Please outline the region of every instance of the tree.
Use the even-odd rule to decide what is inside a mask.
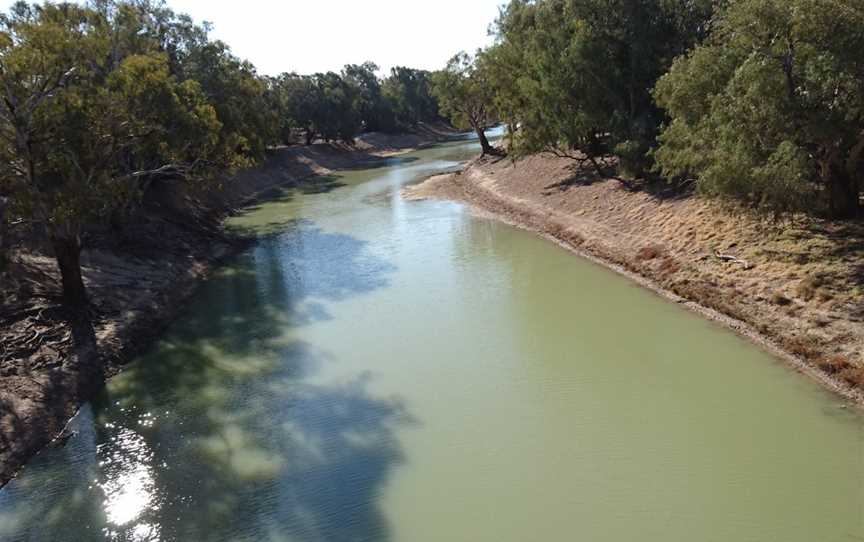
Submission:
[[[438,119],[438,105],[431,89],[431,74],[426,71],[399,66],[391,69],[391,74],[384,82],[382,86],[383,95],[393,113],[398,124],[404,127],[416,126],[419,122],[430,122]]]
[[[61,274],[64,301],[72,315],[76,345],[95,353],[95,338],[87,309],[87,296],[81,273],[80,257],[84,227],[133,202],[145,184],[157,178],[190,179],[219,162],[231,161],[218,146],[221,124],[196,81],[179,81],[170,74],[168,57],[148,47],[131,47],[117,38],[135,10],[126,4],[108,6],[103,3],[93,7],[66,4],[29,7],[21,3],[0,21],[0,189],[11,195],[11,204],[18,213],[41,225],[47,233]]]
[[[361,65],[346,65],[342,72],[342,79],[354,88],[355,102],[353,107],[360,120],[365,131],[379,131],[386,126],[388,111],[382,94],[381,83],[376,74],[379,68],[374,62],[366,62]]]
[[[302,76],[295,73],[281,74],[275,81],[275,90],[279,95],[280,104],[283,109],[280,114],[283,118],[282,122],[289,127],[289,130],[298,129],[303,133],[306,146],[312,144],[316,136],[316,119],[318,115],[318,111],[322,106],[322,100],[317,86],[313,77],[309,76]]]
[[[519,91],[518,86],[519,72],[512,67],[519,66],[521,56],[519,51],[510,43],[500,42],[489,47],[483,51],[483,58],[485,62],[488,84],[492,90],[492,101],[490,106],[494,111],[495,117],[506,125],[507,133],[508,148],[514,148],[516,133],[519,128],[519,120],[521,112],[527,108],[525,97]]]
[[[274,92],[279,96],[278,101],[282,110],[279,114],[284,124],[302,131],[307,145],[311,144],[318,135],[326,141],[341,140],[351,143],[362,128],[363,122],[360,104],[362,100],[360,87],[336,73],[329,72],[306,76],[301,76],[293,73],[280,75],[274,82]]]
[[[225,43],[217,41],[199,44],[190,51],[184,61],[179,76],[180,80],[194,80],[199,84],[208,102],[212,104],[222,125],[219,135],[219,143],[226,155],[232,156],[239,161],[234,165],[238,167],[248,166],[263,158],[268,143],[277,140],[276,121],[266,99],[267,84],[265,80],[257,75],[253,65],[235,57]]]
[[[648,152],[654,145],[662,114],[653,102],[650,90],[676,56],[689,48],[707,25],[712,5],[709,0],[654,0],[635,2],[628,0],[513,0],[501,14],[496,24],[497,42],[495,56],[512,65],[513,76],[504,78],[496,92],[510,122],[518,122],[520,130],[513,149],[521,153],[544,151],[591,162],[599,169],[595,157],[610,153],[617,154],[626,173],[639,177],[648,165]]]
[[[441,111],[456,127],[474,130],[480,142],[483,156],[495,152],[484,132],[493,122],[492,110],[493,90],[487,78],[487,72],[481,56],[474,58],[464,52],[460,52],[449,61],[445,69],[433,75],[433,92],[438,100]]]
[[[668,113],[672,121],[664,128],[656,156],[661,171],[668,176],[695,176],[698,188],[706,194],[732,198],[775,213],[822,209],[837,217],[858,216],[864,153],[864,20],[864,7],[860,2],[819,0],[743,0],[731,3],[722,11],[707,41],[676,61],[654,90],[658,102]]]
[[[9,198],[1,193],[0,194],[0,277],[5,272],[8,264],[8,224],[7,210]]]
[[[361,118],[356,106],[358,89],[350,84],[334,71],[322,74],[317,74],[313,77],[321,103],[317,109],[314,122],[317,131],[326,141],[337,140],[353,143],[355,137],[361,129]]]

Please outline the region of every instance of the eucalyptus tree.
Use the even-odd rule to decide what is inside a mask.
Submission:
[[[354,110],[361,120],[363,131],[378,131],[386,127],[388,111],[382,93],[381,82],[376,73],[380,68],[372,62],[366,62],[360,65],[346,65],[342,72],[342,79],[354,88]]]
[[[385,79],[382,85],[382,92],[398,123],[403,127],[415,126],[419,123],[433,121],[438,118],[438,105],[432,92],[431,76],[430,72],[401,66],[391,68],[390,76]]]
[[[512,64],[513,74],[499,90],[499,107],[521,127],[513,149],[522,153],[545,151],[597,164],[595,158],[608,153],[617,154],[626,170],[635,175],[641,175],[648,163],[648,152],[654,144],[662,113],[653,102],[650,90],[678,54],[688,49],[707,26],[712,6],[711,0],[651,0],[636,2],[625,0],[513,0],[502,12],[495,26],[497,40],[494,55]]]
[[[73,330],[87,349],[96,347],[86,308],[87,296],[81,272],[82,233],[85,227],[130,204],[141,193],[142,185],[156,179],[198,179],[212,166],[232,161],[232,153],[219,144],[222,125],[198,83],[192,80],[180,81],[171,74],[168,57],[153,42],[122,42],[123,29],[134,23],[134,5],[97,3],[91,6],[71,4],[17,5],[0,22],[0,193],[10,194],[13,211],[44,228],[59,266],[64,301],[74,315]]]
[[[318,73],[313,76],[317,90],[317,95],[321,102],[317,108],[314,122],[317,131],[325,141],[340,140],[349,143],[353,143],[354,139],[361,129],[362,125],[361,115],[356,106],[359,93],[359,88],[351,84],[335,72]]]
[[[658,84],[654,95],[672,118],[661,134],[657,160],[662,172],[670,176],[694,176],[702,193],[733,198],[753,206],[777,212],[823,209],[836,217],[858,216],[864,158],[864,6],[859,0],[742,0],[731,3],[720,13],[709,38],[689,54],[680,58]]]
[[[484,132],[494,122],[493,105],[494,90],[488,78],[488,73],[481,52],[477,57],[473,57],[464,52],[460,52],[450,59],[445,69],[433,74],[433,92],[438,101],[441,113],[450,119],[451,123],[458,128],[473,130],[479,139],[483,155],[495,152]]]

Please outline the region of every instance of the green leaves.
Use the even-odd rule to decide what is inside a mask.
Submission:
[[[672,119],[660,136],[661,145],[656,154],[659,169],[667,176],[696,175],[701,192],[734,199],[773,212],[824,211],[841,217],[858,214],[859,181],[864,164],[855,152],[858,142],[864,140],[864,61],[859,52],[864,49],[864,28],[861,24],[862,6],[854,2],[819,0],[743,0],[731,3],[719,16],[710,37],[690,54],[679,59],[656,86],[655,97]]]
[[[262,156],[268,133],[263,105],[264,85],[249,67],[233,57],[224,45],[207,42],[206,34],[190,30],[190,22],[144,3],[101,2],[80,6],[73,4],[47,4],[37,7],[19,6],[0,21],[0,94],[0,189],[10,193],[18,213],[72,236],[86,225],[133,205],[144,188],[155,179],[202,181],[214,172],[244,165]],[[185,40],[182,60],[164,39],[168,32]],[[206,77],[195,77],[206,66]]]
[[[492,81],[498,81],[496,104],[510,123],[519,127],[511,146],[518,154],[549,150],[565,153],[576,151],[590,155],[604,154],[617,150],[627,155],[622,164],[635,175],[640,175],[648,163],[647,152],[653,145],[662,116],[649,91],[677,54],[688,49],[699,36],[710,14],[710,3],[665,1],[631,2],[620,0],[544,0],[536,2],[512,1],[497,22],[498,42],[488,51],[494,59],[506,58],[512,74],[509,78],[500,74]]]
[[[391,69],[391,74],[382,82],[382,92],[386,105],[392,112],[395,123],[408,127],[416,125],[420,122],[429,122],[439,119],[439,111],[438,104],[432,93],[431,73],[425,71],[399,66]]]
[[[438,101],[441,113],[450,119],[451,123],[459,129],[473,129],[480,139],[484,154],[492,150],[483,133],[494,120],[493,108],[494,90],[490,81],[490,65],[484,53],[480,52],[475,58],[464,52],[460,52],[449,60],[446,68],[433,74],[433,92]]]

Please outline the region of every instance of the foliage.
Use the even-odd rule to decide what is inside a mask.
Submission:
[[[136,47],[117,41],[116,28],[129,23],[126,9],[108,12],[86,7],[47,4],[38,8],[19,7],[3,20],[0,49],[0,76],[4,105],[0,113],[2,135],[0,181],[13,197],[12,204],[46,226],[52,238],[71,239],[79,235],[83,224],[103,216],[136,195],[139,183],[160,175],[190,175],[217,159],[230,161],[230,156],[220,152],[218,141],[223,127],[197,81],[180,81],[170,73],[167,56],[150,47]]]
[[[437,107],[428,92],[427,73],[398,67],[389,80],[379,80],[374,63],[346,66],[341,74],[331,72],[305,76],[290,73],[271,78],[258,76],[253,65],[236,57],[225,43],[210,39],[208,25],[197,25],[186,15],[177,15],[158,0],[87,0],[81,3],[15,4],[6,15],[0,15],[0,100],[0,251],[5,250],[5,223],[18,216],[47,233],[58,261],[69,307],[82,307],[87,303],[79,264],[83,232],[109,216],[115,225],[155,180],[204,184],[222,172],[249,166],[263,159],[268,146],[292,143],[298,130],[309,144],[318,138],[351,142],[361,130],[395,129],[437,116]]]
[[[678,59],[656,87],[657,102],[668,111],[672,121],[664,128],[656,158],[662,172],[669,176],[696,175],[698,188],[705,194],[729,197],[775,213],[823,209],[838,217],[858,215],[859,184],[864,166],[864,30],[864,7],[860,2],[817,0],[743,0],[731,3],[721,14],[709,38],[691,53]]]
[[[497,43],[491,52],[494,80],[498,81],[496,105],[502,117],[520,128],[511,145],[517,153],[549,151],[568,156],[595,156],[615,151],[627,158],[625,164],[637,176],[646,167],[646,153],[653,146],[662,114],[653,102],[650,90],[675,57],[692,45],[706,27],[711,5],[706,1],[551,0],[536,1],[513,0],[502,12],[496,24]],[[509,66],[511,73],[507,73],[501,66]]]
[[[316,95],[320,101],[316,109],[315,124],[316,130],[325,141],[340,140],[351,143],[362,127],[360,113],[357,109],[357,100],[360,94],[359,89],[334,71],[322,74],[316,74],[313,78],[317,91]]]
[[[341,74],[330,72],[311,75],[283,74],[270,81],[272,110],[277,111],[279,126],[276,130],[283,143],[291,143],[293,131],[301,131],[307,145],[320,137],[326,141],[341,140],[350,143],[361,131],[376,131],[393,132],[413,127],[419,123],[438,119],[437,105],[429,92],[428,73],[406,68],[394,68],[389,78],[382,80],[376,74],[378,68],[372,61],[358,65],[346,65]]]
[[[377,77],[376,73],[380,68],[372,62],[366,62],[360,65],[346,65],[342,72],[342,77],[348,85],[354,89],[355,101],[353,107],[362,125],[362,129],[366,131],[392,131],[396,125],[391,105],[384,97],[382,91],[382,81]]]
[[[384,97],[393,113],[396,124],[403,126],[414,126],[421,122],[431,122],[439,119],[438,105],[431,89],[431,76],[430,72],[400,66],[391,69],[391,75],[382,83],[382,92]]]
[[[455,127],[474,130],[480,140],[483,155],[493,151],[484,133],[493,121],[492,104],[494,89],[488,80],[485,56],[481,53],[474,59],[463,51],[451,58],[444,70],[435,73],[433,77],[434,94],[438,101],[442,114],[448,117]]]

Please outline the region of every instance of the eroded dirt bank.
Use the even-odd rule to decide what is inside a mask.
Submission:
[[[482,213],[541,234],[571,250],[626,275],[653,290],[731,328],[765,347],[798,369],[860,405],[864,405],[864,225],[800,218],[782,222],[770,222],[725,208],[701,198],[630,186],[575,169],[571,160],[537,154],[514,163],[507,159],[477,159],[460,173],[436,176],[403,192],[410,199],[438,198],[466,202]]]
[[[274,150],[263,165],[224,180],[223,189],[193,198],[168,186],[145,195],[146,207],[120,228],[91,232],[86,239],[82,261],[106,375],[116,374],[123,364],[142,352],[182,310],[185,302],[213,267],[245,247],[251,240],[229,236],[221,227],[222,219],[239,206],[267,197],[270,190],[311,182],[334,171],[380,160],[389,155],[428,144],[452,135],[442,128],[429,128],[407,135],[365,134],[353,147],[337,144],[320,144]],[[58,436],[82,402],[86,401],[77,370],[67,360],[71,340],[60,301],[59,277],[54,260],[36,232],[19,232],[11,251],[9,268],[0,277],[0,487],[32,456]]]

